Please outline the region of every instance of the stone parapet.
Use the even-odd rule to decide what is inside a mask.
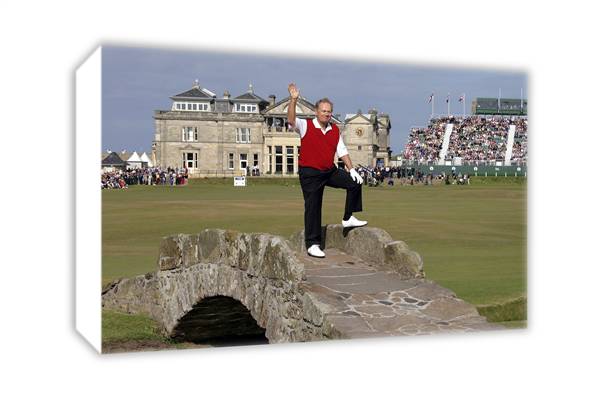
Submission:
[[[264,117],[260,114],[238,113],[240,114],[224,112],[207,112],[185,111],[176,111],[154,110],[154,119],[159,120],[183,120],[190,121],[188,120],[200,121],[210,121],[221,120],[229,122],[243,122],[247,121],[264,123]]]
[[[298,282],[304,279],[304,269],[286,240],[278,236],[261,233],[242,233],[230,230],[214,229],[207,229],[195,235],[181,234],[164,238],[160,246],[158,261],[158,270],[169,270],[179,268],[185,268],[200,263],[221,263],[232,266],[246,272],[251,275],[274,279],[280,279],[292,282]]]
[[[419,254],[409,249],[408,245],[404,241],[395,240],[383,229],[370,227],[350,228],[352,229],[343,228],[341,224],[323,226],[323,239],[322,248],[336,248],[348,254],[356,256],[367,262],[373,263],[398,273],[403,279],[424,278],[423,261]],[[306,252],[304,236],[304,229],[292,235],[289,240],[292,248],[298,252]]]

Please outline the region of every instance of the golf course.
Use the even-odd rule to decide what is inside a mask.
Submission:
[[[363,188],[363,212],[355,214],[358,218],[368,220],[369,226],[384,229],[396,240],[402,240],[422,256],[426,277],[452,290],[461,298],[477,306],[481,314],[489,320],[523,328],[526,320],[527,236],[527,187],[525,178],[471,178],[471,185],[400,185]],[[161,237],[182,233],[197,233],[207,228],[229,229],[244,232],[266,232],[287,237],[303,228],[303,199],[298,179],[247,178],[247,187],[234,187],[232,178],[195,179],[182,186],[131,186],[123,190],[108,189],[102,191],[102,286],[118,278],[130,277],[155,271]],[[323,203],[323,224],[340,224],[344,208],[345,191],[326,187]]]

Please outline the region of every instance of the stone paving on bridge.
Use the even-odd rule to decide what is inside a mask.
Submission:
[[[325,321],[334,327],[341,337],[347,338],[426,334],[457,331],[461,332],[502,329],[502,326],[488,323],[485,318],[480,316],[474,306],[459,299],[451,291],[425,279],[401,279],[399,275],[391,271],[383,271],[376,265],[347,254],[335,248],[325,249],[326,258],[322,259],[311,257],[302,252],[296,254],[304,266],[306,275],[305,290],[328,311],[325,315]]]

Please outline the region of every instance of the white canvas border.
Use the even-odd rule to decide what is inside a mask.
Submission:
[[[76,71],[76,199],[75,203],[76,215],[76,232],[75,236],[76,252],[76,329],[99,353],[101,350],[101,298],[100,294],[101,284],[101,189],[99,183],[89,178],[100,174],[101,168],[100,162],[102,129],[102,50],[99,46]]]

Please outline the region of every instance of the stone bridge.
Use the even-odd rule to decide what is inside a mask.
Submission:
[[[195,341],[226,336],[264,334],[270,343],[306,341],[341,338],[429,334],[443,332],[488,330],[502,327],[487,322],[473,306],[456,297],[453,292],[425,279],[421,257],[401,241],[394,241],[388,233],[378,228],[365,227],[347,230],[340,225],[323,227],[326,258],[320,259],[306,256],[303,230],[288,239],[264,233],[244,233],[214,229],[206,230],[194,235],[178,235],[164,238],[160,247],[157,271],[141,276],[114,281],[102,290],[102,308],[132,313],[144,313],[156,320],[163,334],[182,341]]]

